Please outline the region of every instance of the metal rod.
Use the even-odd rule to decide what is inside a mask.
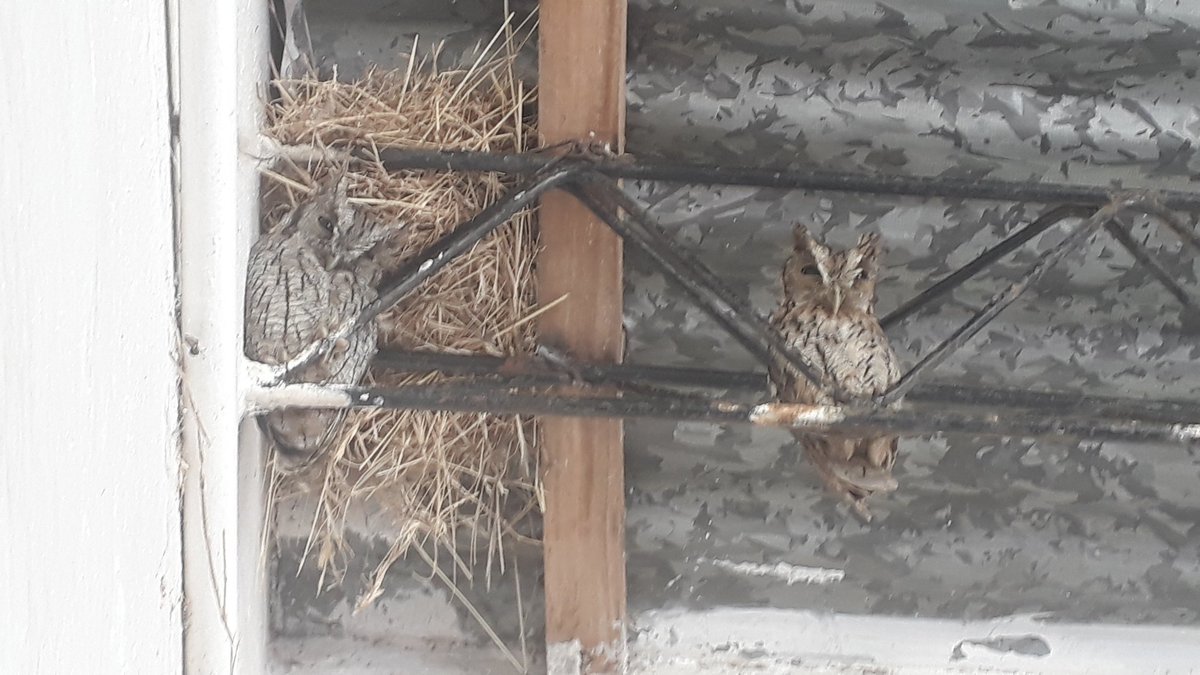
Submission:
[[[1182,400],[1142,399],[1095,396],[1074,392],[1045,392],[937,383],[918,384],[905,398],[909,402],[943,406],[969,405],[993,408],[1022,408],[1060,416],[1086,416],[1131,421],[1150,421],[1168,423],[1200,419],[1200,403]],[[567,382],[562,369],[546,369],[535,357],[521,356],[506,358],[482,355],[468,355],[386,350],[378,354],[372,364],[372,370],[395,373],[437,373],[499,380],[514,386],[550,386]],[[768,395],[767,375],[762,372],[625,364],[571,364],[569,369],[588,384],[595,386],[635,383],[662,390],[675,387],[724,391],[736,396],[748,396],[758,400]]]
[[[1146,267],[1165,289],[1170,293],[1187,309],[1194,311],[1199,309],[1190,296],[1172,277],[1170,273],[1160,266],[1150,253],[1139,243],[1133,238],[1126,225],[1115,218],[1108,221],[1105,225],[1106,231],[1121,245],[1127,250],[1136,261]]]
[[[887,405],[901,399],[914,385],[918,377],[935,368],[970,339],[1042,277],[1048,269],[1057,263],[1071,251],[1079,247],[1100,227],[1136,197],[1120,202],[1114,202],[1100,209],[1074,228],[1061,242],[1043,254],[1035,264],[1020,279],[992,297],[988,303],[901,377],[894,386],[876,400],[882,405]]]
[[[1095,212],[1095,208],[1083,206],[1068,205],[1054,208],[1044,213],[1032,222],[994,246],[988,249],[953,273],[942,279],[881,319],[880,323],[885,330],[900,322],[949,293],[1000,259],[1019,248],[1029,241],[1056,224],[1066,219],[1075,217],[1086,218]]]
[[[753,404],[737,401],[655,396],[592,394],[562,388],[522,389],[505,382],[471,382],[386,388],[364,387],[315,387],[311,385],[287,385],[272,392],[277,402],[286,398],[291,388],[311,406],[331,408],[351,407],[534,415],[641,418],[750,424],[822,431],[904,434],[963,433],[975,435],[1071,438],[1141,442],[1195,442],[1200,439],[1200,419],[1166,423],[1049,415],[1037,411],[906,403],[886,408],[871,406],[830,406],[784,403]]]
[[[726,390],[750,393],[759,397],[767,392],[767,376],[765,372],[714,370],[633,364],[606,364],[572,363],[569,371],[584,382],[594,385],[641,385],[663,389],[672,387]],[[439,354],[426,352],[386,350],[378,353],[372,363],[372,369],[385,372],[414,373],[437,372],[450,375],[493,376],[521,378],[525,383],[546,385],[567,383],[572,378],[560,368],[546,368],[536,356],[519,356],[506,358],[484,355]]]
[[[568,189],[603,220],[629,244],[638,248],[652,260],[666,276],[683,289],[699,307],[711,316],[765,366],[780,360],[787,362],[795,371],[821,389],[828,391],[837,398],[841,398],[828,381],[800,355],[790,350],[780,336],[740,298],[700,262],[679,252],[670,240],[654,225],[645,209],[609,180],[603,179],[585,184],[573,184]]]
[[[988,408],[1016,408],[1063,416],[1087,417],[1135,422],[1181,423],[1186,420],[1200,419],[1200,404],[1193,401],[1164,399],[1141,399],[1087,395],[1077,392],[1044,392],[1027,390],[1001,389],[949,384],[927,383],[916,386],[905,398],[906,401],[944,406],[966,404]]]
[[[731,185],[964,199],[978,199],[1100,206],[1110,202],[1113,189],[1107,186],[1087,186],[1026,181],[1022,182],[972,178],[870,175],[814,169],[713,166],[678,163],[646,163],[627,156],[614,158],[567,158],[563,166],[582,166],[612,178],[712,185]],[[457,171],[492,171],[508,173],[534,173],[552,160],[544,153],[505,155],[460,151],[430,151],[386,149],[379,151],[379,158],[388,170],[421,169]],[[1158,191],[1162,206],[1175,209],[1200,210],[1200,193],[1172,190]]]
[[[1167,207],[1176,208],[1182,208],[1168,204],[1160,194],[1157,199],[1147,198],[1141,203],[1133,207],[1136,210],[1159,219],[1163,223],[1178,236],[1187,248],[1191,248],[1193,255],[1200,255],[1200,237]]]

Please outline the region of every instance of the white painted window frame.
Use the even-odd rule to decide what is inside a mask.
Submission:
[[[268,7],[265,0],[243,0],[239,2],[168,0],[169,24],[176,59],[173,78],[178,117],[179,270],[181,329],[184,342],[182,447],[185,469],[183,492],[183,541],[185,609],[184,673],[262,673],[268,671],[268,567],[263,535],[265,482],[261,437],[244,414],[248,380],[243,348],[243,296],[246,262],[259,218],[259,143],[269,51]]]

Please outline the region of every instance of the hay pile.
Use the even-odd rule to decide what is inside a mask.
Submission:
[[[387,568],[416,547],[423,557],[451,554],[455,569],[469,577],[468,566],[484,555],[489,569],[502,568],[505,541],[529,531],[528,517],[538,511],[537,430],[532,420],[509,416],[398,411],[352,411],[335,445],[322,461],[298,475],[276,473],[273,499],[276,504],[303,493],[320,495],[306,556],[321,568],[323,583],[341,582],[346,561],[345,521],[350,508],[365,505],[390,538],[391,550],[375,569],[358,604],[364,606],[379,596]],[[518,46],[509,34],[498,49],[483,50],[470,68],[438,71],[433,58],[400,71],[373,71],[351,83],[310,79],[279,82],[283,100],[269,107],[266,134],[289,150],[283,156],[320,155],[353,147],[373,153],[384,148],[434,148],[502,152],[527,151],[537,140],[528,115],[535,95],[513,72]],[[533,268],[537,238],[529,211],[518,215],[379,319],[380,348],[505,355],[531,352],[534,345],[532,314],[537,304]],[[351,163],[349,198],[375,222],[406,224],[381,245],[376,257],[385,278],[400,265],[506,192],[512,182],[496,175],[408,172],[389,174],[378,162]],[[266,227],[271,227],[291,204],[337,164],[333,161],[285,159],[265,173],[268,186]],[[419,380],[372,371],[370,379],[377,384],[402,384]]]

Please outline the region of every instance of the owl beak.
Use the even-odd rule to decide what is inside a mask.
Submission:
[[[832,313],[836,314],[839,312],[843,297],[841,288],[837,286],[833,286],[833,292]]]
[[[335,268],[347,261],[343,260],[346,256],[344,247],[341,241],[340,233],[336,227],[331,238],[330,248],[333,252],[331,266]]]

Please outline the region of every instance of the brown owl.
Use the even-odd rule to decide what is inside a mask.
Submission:
[[[376,298],[373,267],[364,255],[389,233],[386,229],[371,227],[347,201],[347,180],[344,172],[332,177],[287,213],[278,228],[260,237],[252,246],[248,265],[245,302],[246,329],[245,348],[248,358],[270,365],[283,365],[317,340],[327,337]],[[298,468],[317,458],[336,434],[346,412],[339,410],[284,409],[264,414],[258,421],[274,445],[285,468]],[[372,324],[335,343],[323,357],[291,376],[290,381],[353,385],[361,381],[377,348],[376,328]]]
[[[863,234],[854,248],[835,252],[811,236],[802,224],[794,228],[794,248],[783,269],[783,298],[770,323],[788,343],[833,384],[850,396],[868,398],[881,394],[901,377],[896,357],[874,312],[875,292],[881,249],[879,234]],[[893,436],[862,436],[792,432],[828,488],[848,501],[864,519],[871,520],[866,501],[872,493],[892,491],[898,486],[890,473],[896,458],[897,438]],[[833,404],[832,398],[780,362],[769,369],[777,397],[785,402]]]

